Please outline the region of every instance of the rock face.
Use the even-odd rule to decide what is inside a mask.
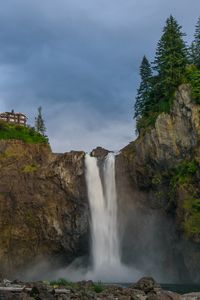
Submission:
[[[135,155],[138,159],[138,163],[151,160],[155,163],[161,164],[166,168],[173,166],[185,158],[191,158],[191,151],[197,147],[200,134],[200,106],[195,104],[192,98],[190,89],[187,85],[183,85],[178,90],[172,111],[170,114],[163,113],[158,116],[154,128],[145,133],[134,143]]]
[[[72,152],[61,155],[53,155],[48,146],[28,145],[18,141],[0,141],[0,242],[0,272],[11,277],[16,276],[16,271],[21,277],[29,266],[47,262],[51,268],[66,264],[72,261],[75,257],[84,255],[88,253],[89,233],[88,219],[89,221],[89,211],[86,193],[86,188],[84,176],[84,152]]]
[[[149,261],[156,265],[155,274],[164,280],[187,281],[200,282],[200,276],[200,199],[200,174],[199,170],[200,156],[200,106],[193,100],[189,86],[183,84],[177,92],[173,107],[170,114],[163,113],[158,116],[154,127],[142,132],[136,140],[123,149],[117,159],[117,183],[119,198],[121,225],[124,249],[124,260],[128,259],[138,266],[145,265],[145,271],[152,270],[153,266],[148,266]],[[165,273],[166,277],[159,276]],[[167,272],[163,271],[167,268]]]
[[[97,147],[97,148],[92,150],[91,155],[91,156],[96,157],[100,159],[104,159],[110,151],[101,147]]]

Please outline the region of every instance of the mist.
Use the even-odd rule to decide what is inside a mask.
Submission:
[[[179,283],[191,281],[186,268],[182,254],[182,250],[185,246],[183,241],[178,238],[173,219],[166,215],[162,210],[153,208],[148,204],[145,192],[139,191],[123,168],[119,168],[119,162],[117,159],[116,168],[116,174],[114,173],[113,154],[108,156],[106,160],[98,164],[96,158],[86,157],[86,183],[89,188],[88,197],[89,197],[91,218],[90,223],[90,250],[85,257],[78,257],[69,264],[63,263],[66,267],[53,266],[53,261],[45,259],[36,263],[24,273],[24,278],[31,280],[55,280],[61,278],[65,278],[70,281],[74,281],[89,280],[107,282],[135,282],[144,276],[152,276],[157,282],[164,283]],[[108,201],[112,201],[112,206],[108,205]],[[114,186],[116,177],[116,192]],[[117,207],[114,206],[117,199]],[[113,217],[114,223],[110,222]],[[115,192],[117,197],[115,200]],[[104,198],[106,194],[108,198]]]

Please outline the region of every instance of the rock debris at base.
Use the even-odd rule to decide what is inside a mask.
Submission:
[[[80,300],[94,299],[99,300],[170,300],[200,300],[200,293],[193,293],[182,295],[172,292],[163,290],[160,285],[156,283],[154,279],[150,277],[144,277],[134,284],[127,288],[116,285],[104,285],[100,283],[95,284],[91,281],[83,281],[76,283],[69,283],[69,285],[56,287],[46,283],[40,282],[30,282],[26,283],[18,281],[3,280],[0,284],[0,300],[55,300],[69,300],[73,299]]]

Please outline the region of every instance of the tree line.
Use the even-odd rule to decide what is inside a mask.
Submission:
[[[195,28],[194,40],[188,48],[183,38],[186,35],[182,32],[182,28],[172,15],[166,20],[166,23],[163,29],[163,33],[157,45],[154,62],[150,63],[145,55],[143,58],[140,67],[140,73],[141,81],[137,93],[135,105],[134,117],[136,121],[138,131],[154,123],[157,117],[160,112],[169,112],[172,104],[175,92],[180,84],[185,83],[191,83],[194,98],[200,103],[200,18],[199,18]]]

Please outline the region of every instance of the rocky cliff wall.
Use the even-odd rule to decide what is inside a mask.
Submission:
[[[31,145],[25,144],[19,141],[0,141],[0,255],[0,273],[10,276],[15,276],[17,271],[21,276],[31,265],[46,261],[53,268],[70,262],[76,257],[88,254],[89,233],[88,218],[89,213],[84,175],[84,152],[72,152],[61,155],[53,155],[48,146]]]
[[[200,282],[200,276],[200,174],[199,170],[200,156],[200,107],[192,98],[190,87],[186,85],[182,85],[177,92],[172,110],[169,114],[163,113],[159,115],[153,128],[148,128],[133,142],[123,149],[117,159],[117,183],[120,209],[121,227],[124,249],[124,260],[128,259],[139,266],[143,265],[146,273],[154,271],[158,278],[169,281],[186,281]]]

